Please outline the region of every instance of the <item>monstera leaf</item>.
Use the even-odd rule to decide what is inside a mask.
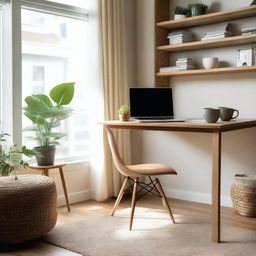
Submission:
[[[56,86],[50,91],[50,96],[51,98],[56,104],[61,105],[66,105],[70,103],[73,98],[74,92],[74,87],[75,83],[73,82],[69,83],[63,83]]]

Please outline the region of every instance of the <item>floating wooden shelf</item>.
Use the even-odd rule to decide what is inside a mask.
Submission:
[[[254,35],[237,36],[219,39],[216,39],[204,41],[199,41],[174,45],[169,45],[159,46],[158,45],[157,50],[171,52],[187,51],[214,48],[231,46],[247,44],[254,43],[256,43],[256,34],[252,34]]]
[[[160,77],[169,77],[182,76],[201,75],[217,74],[232,73],[252,72],[256,72],[256,66],[248,66],[244,67],[228,67],[222,68],[208,69],[204,69],[188,70],[184,71],[166,72],[157,73],[157,76]]]
[[[211,13],[203,15],[191,17],[180,20],[171,20],[162,22],[158,22],[157,25],[159,27],[169,29],[177,29],[189,27],[205,25],[228,21],[243,18],[251,17],[256,15],[256,5],[242,8],[240,8],[226,11]]]

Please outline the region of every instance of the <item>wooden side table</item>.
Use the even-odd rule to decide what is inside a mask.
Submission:
[[[49,170],[52,169],[59,169],[59,171],[63,188],[64,193],[66,202],[66,205],[69,212],[70,210],[69,200],[68,195],[65,180],[63,170],[63,166],[65,166],[64,162],[59,164],[57,164],[49,166],[39,166],[37,165],[33,166],[33,165],[28,167],[31,169],[40,170],[42,171],[42,175],[48,176],[49,178]]]

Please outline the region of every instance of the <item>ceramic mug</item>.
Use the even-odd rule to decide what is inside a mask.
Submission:
[[[234,119],[238,117],[239,115],[239,111],[237,109],[225,107],[219,107],[220,111],[220,119],[223,121],[231,121],[229,120]],[[235,117],[234,114],[234,113],[236,113]]]
[[[219,64],[219,59],[216,57],[205,57],[207,58],[203,58],[203,65],[205,69],[208,69],[217,68]]]
[[[220,109],[212,108],[204,108],[205,112],[204,110],[204,119],[207,121],[205,122],[212,123],[216,123],[220,116]]]

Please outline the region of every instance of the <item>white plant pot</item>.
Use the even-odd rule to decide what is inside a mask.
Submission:
[[[174,19],[175,20],[179,20],[187,18],[186,17],[186,15],[175,14]]]
[[[208,58],[203,58],[203,65],[205,69],[210,69],[217,68],[219,64],[219,59],[216,57],[206,57]]]

